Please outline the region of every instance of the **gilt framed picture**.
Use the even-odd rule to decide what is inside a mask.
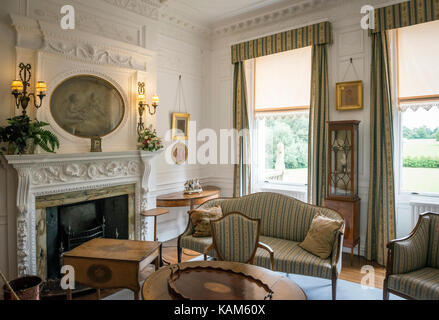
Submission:
[[[189,130],[190,114],[184,113],[173,113],[172,116],[172,139],[175,140],[188,140],[189,132]]]
[[[341,111],[344,110],[350,110],[363,109],[363,81],[352,81],[350,82],[342,82],[336,84],[336,109]]]

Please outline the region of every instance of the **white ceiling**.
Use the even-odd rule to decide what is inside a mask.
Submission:
[[[214,25],[222,21],[238,16],[266,7],[281,3],[291,3],[299,1],[297,0],[218,0],[167,0],[166,4],[200,23],[207,25]]]

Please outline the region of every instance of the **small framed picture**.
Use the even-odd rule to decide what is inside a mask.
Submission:
[[[353,81],[351,82],[342,82],[336,84],[336,110],[348,110],[363,109],[363,81]]]
[[[184,113],[173,113],[172,116],[172,139],[175,140],[188,140],[189,132],[189,130],[190,114]]]
[[[101,145],[102,141],[101,137],[97,136],[95,136],[91,138],[91,148],[90,152],[102,152],[102,150]]]

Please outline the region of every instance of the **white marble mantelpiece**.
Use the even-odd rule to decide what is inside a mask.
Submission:
[[[127,151],[123,152],[84,153],[70,154],[58,154],[12,155],[4,156],[9,168],[17,170],[17,194],[16,198],[17,214],[17,270],[19,275],[36,274],[36,241],[35,218],[35,200],[38,196],[86,190],[129,184],[135,184],[136,188],[135,197],[135,235],[136,239],[148,239],[147,229],[140,219],[140,211],[148,208],[147,202],[151,169],[151,160],[160,152]]]

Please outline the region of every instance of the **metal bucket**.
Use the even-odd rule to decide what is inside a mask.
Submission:
[[[10,281],[9,283],[12,288],[21,300],[40,300],[40,286],[42,282],[42,278],[35,276],[26,276]],[[4,294],[4,300],[15,300],[15,298],[10,290],[9,290],[6,285],[3,286]]]

